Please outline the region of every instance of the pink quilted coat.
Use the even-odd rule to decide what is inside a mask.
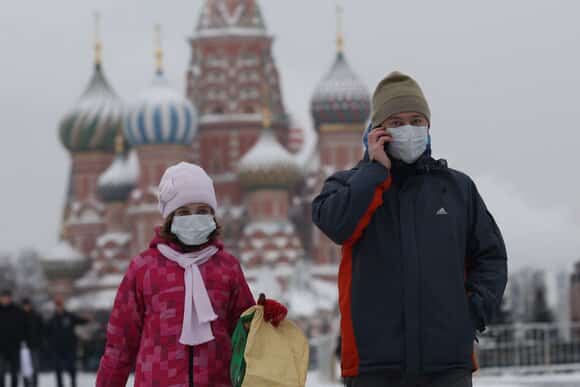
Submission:
[[[229,371],[231,355],[231,336],[241,313],[255,303],[237,259],[225,251],[220,243],[215,243],[219,250],[209,261],[199,267],[213,307],[219,318],[211,323],[215,340],[193,347],[182,345],[179,341],[182,325],[185,289],[183,268],[161,255],[156,247],[158,243],[168,243],[157,237],[150,243],[150,248],[133,259],[118,290],[107,329],[107,341],[104,355],[101,360],[96,383],[96,387],[124,387],[130,372],[135,368],[135,386],[143,387],[148,386],[165,387],[174,386],[217,387],[231,387]],[[179,251],[179,246],[170,245],[173,249]]]

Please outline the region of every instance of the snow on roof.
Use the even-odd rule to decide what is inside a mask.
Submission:
[[[42,257],[42,260],[48,262],[77,262],[84,261],[85,257],[77,250],[72,247],[68,241],[64,240],[60,240],[57,245],[50,250],[47,254]]]
[[[117,289],[107,289],[105,290],[100,290],[93,292],[88,292],[82,295],[70,299],[67,303],[67,308],[71,310],[87,309],[94,310],[111,310],[113,306],[117,291]]]
[[[111,242],[112,242],[118,245],[124,245],[131,240],[131,234],[122,232],[110,232],[102,235],[97,239],[96,244],[97,247],[102,247]]]
[[[203,114],[200,119],[200,124],[226,123],[249,122],[262,122],[262,115],[259,113],[240,113],[238,114]]]
[[[207,38],[229,36],[256,37],[268,37],[267,31],[259,28],[251,28],[229,27],[219,28],[206,29],[199,31],[195,34],[194,38]]]
[[[280,233],[285,234],[293,234],[295,230],[294,225],[287,220],[277,222],[273,221],[250,222],[244,229],[244,235],[248,236],[256,233],[257,232],[261,232],[267,235],[272,235]]]
[[[132,205],[128,207],[127,213],[131,215],[146,213],[154,213],[159,212],[159,208],[157,204],[147,203],[142,203],[144,204]]]
[[[139,175],[139,162],[137,154],[135,150],[131,150],[127,156],[128,157],[116,157],[112,163],[99,178],[98,181],[98,186],[108,186],[135,185]]]
[[[242,158],[239,163],[239,172],[243,173],[246,172],[270,170],[278,169],[299,168],[294,156],[279,143],[274,133],[271,129],[263,129],[261,135],[256,143]]]
[[[95,210],[91,208],[87,208],[79,212],[81,213],[76,215],[71,215],[67,222],[67,223],[72,224],[97,224],[102,222],[103,220],[100,214]]]
[[[117,273],[112,273],[99,276],[95,271],[91,271],[75,282],[75,286],[79,288],[96,288],[101,287],[106,288],[117,288],[121,282],[123,278],[123,274]]]

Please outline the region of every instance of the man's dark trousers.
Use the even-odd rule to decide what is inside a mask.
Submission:
[[[59,387],[64,387],[62,375],[64,371],[69,372],[72,387],[77,387],[76,378],[76,355],[74,351],[70,352],[62,352],[54,354],[54,361],[56,377],[57,385]]]
[[[360,375],[354,378],[348,378],[346,381],[346,387],[472,387],[472,371],[465,369],[460,369],[422,376],[415,378],[411,380],[400,373],[393,372],[381,373],[371,373]]]
[[[19,353],[16,351],[11,351],[10,353],[6,352],[0,352],[0,387],[5,387],[5,375],[10,374],[11,380],[10,387],[17,387],[18,383],[19,365]]]

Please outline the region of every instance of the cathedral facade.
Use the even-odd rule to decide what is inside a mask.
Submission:
[[[142,94],[128,102],[118,96],[106,77],[101,57],[101,42],[96,42],[93,74],[85,91],[62,119],[59,128],[61,142],[71,156],[69,185],[63,211],[61,237],[56,247],[42,258],[53,294],[67,295],[69,308],[107,310],[111,308],[116,289],[131,258],[145,248],[162,219],[157,207],[157,186],[166,167],[182,161],[193,162],[203,167],[214,180],[219,207],[217,218],[222,226],[224,244],[241,262],[254,294],[262,292],[287,304],[291,314],[312,336],[329,331],[338,311],[336,281],[341,250],[313,227],[310,217],[310,204],[327,176],[335,171],[352,167],[362,156],[361,136],[370,112],[370,93],[348,64],[339,31],[336,57],[332,66],[322,78],[311,98],[312,128],[300,128],[293,124],[283,99],[280,75],[272,51],[273,38],[268,31],[257,0],[206,0],[203,5],[193,35],[188,42],[191,54],[186,73],[186,92],[182,93],[172,88],[163,71],[161,44],[156,49],[157,65],[149,85]]]

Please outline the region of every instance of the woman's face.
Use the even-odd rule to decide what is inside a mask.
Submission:
[[[196,214],[199,215],[213,215],[213,210],[209,205],[202,203],[192,203],[179,207],[175,212],[175,216],[184,216]]]

